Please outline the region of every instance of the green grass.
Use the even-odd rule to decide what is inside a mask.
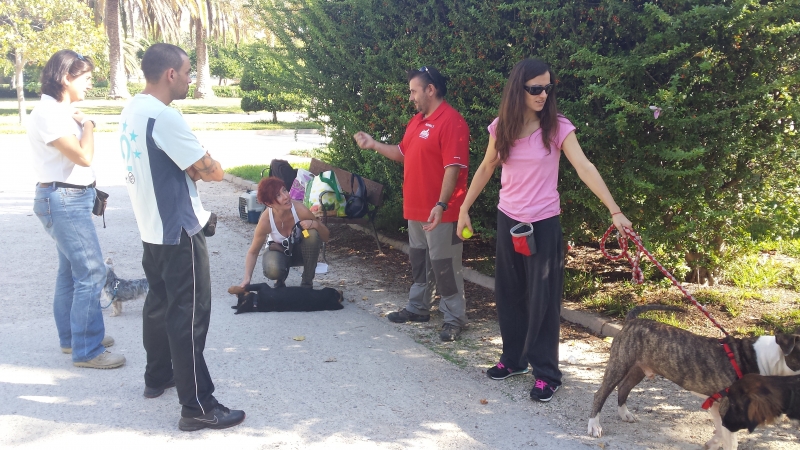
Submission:
[[[742,288],[761,289],[778,286],[781,280],[781,275],[784,270],[781,264],[777,263],[771,258],[764,259],[758,255],[747,255],[733,261],[726,269],[726,278],[736,286]]]
[[[19,112],[20,111],[16,108],[0,108],[0,116],[18,116]],[[25,108],[28,114],[29,113],[33,110],[33,106],[29,106]]]
[[[768,334],[767,330],[762,327],[758,326],[750,326],[746,327],[739,327],[734,330],[734,335],[741,336],[762,336]]]
[[[623,317],[635,306],[633,302],[627,299],[616,297],[606,293],[597,293],[585,299],[580,302],[587,307],[601,312],[608,315],[614,316]]]
[[[310,122],[280,122],[276,123],[259,121],[257,122],[233,122],[197,123],[189,125],[195,131],[232,131],[273,130],[288,129],[292,130],[303,129],[314,129],[321,130],[322,126],[318,124]],[[0,134],[26,134],[26,128],[17,124],[0,123]],[[95,132],[118,132],[118,127],[117,123],[105,123],[99,125]]]
[[[710,289],[697,290],[693,295],[697,301],[704,305],[716,305],[718,306],[732,317],[737,317],[741,312],[742,308],[741,303],[744,299],[718,291]]]
[[[796,309],[793,310],[771,314],[770,313],[762,315],[761,320],[763,323],[781,333],[793,333],[800,328],[800,310]]]
[[[663,311],[649,311],[639,315],[638,317],[652,320],[670,325],[679,328],[688,330],[689,326],[678,319],[675,315],[675,313],[670,313]]]
[[[578,300],[584,297],[593,295],[600,289],[602,282],[600,278],[588,272],[567,268],[569,269],[565,269],[564,280],[564,296],[569,299]]]
[[[225,172],[256,183],[261,180],[261,171],[269,167],[269,165],[244,165],[230,168],[225,170]],[[308,170],[310,163],[306,162],[307,163],[291,163],[292,168],[302,168]],[[269,170],[264,170],[264,176],[267,176]]]

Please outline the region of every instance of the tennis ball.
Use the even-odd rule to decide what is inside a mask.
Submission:
[[[461,234],[463,238],[468,239],[472,237],[473,235],[472,231],[470,231],[470,229],[466,227],[464,227]]]

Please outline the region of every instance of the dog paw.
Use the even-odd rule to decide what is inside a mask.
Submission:
[[[598,417],[590,418],[588,425],[588,434],[593,437],[598,438],[602,437],[602,428],[599,421],[599,414]]]
[[[626,405],[621,405],[623,406],[618,407],[618,414],[621,420],[625,422],[633,423],[637,422],[637,420],[633,414],[628,410]]]
[[[722,447],[721,440],[715,433],[714,437],[704,444],[703,448],[707,450],[717,450]]]

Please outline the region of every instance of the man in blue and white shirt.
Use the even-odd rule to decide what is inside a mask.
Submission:
[[[168,106],[173,100],[184,99],[188,93],[190,64],[187,54],[177,46],[160,43],[147,48],[142,60],[142,69],[146,79],[146,88],[133,98],[121,113],[120,126],[120,145],[126,173],[126,182],[144,247],[142,262],[150,287],[143,310],[143,341],[147,356],[144,397],[158,397],[169,387],[175,386],[182,409],[179,429],[189,431],[210,428],[216,429],[234,426],[244,421],[245,412],[224,408],[213,396],[214,387],[203,356],[211,309],[210,273],[208,253],[203,228],[209,221],[210,213],[204,210],[196,188],[196,180],[221,181],[224,174],[222,168],[203,148],[180,113]]]

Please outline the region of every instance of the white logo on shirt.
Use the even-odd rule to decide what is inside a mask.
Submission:
[[[424,129],[419,135],[419,137],[423,139],[427,139],[429,136],[429,131],[428,129]]]
[[[434,125],[429,123],[427,123],[426,126],[430,128],[434,128]]]

